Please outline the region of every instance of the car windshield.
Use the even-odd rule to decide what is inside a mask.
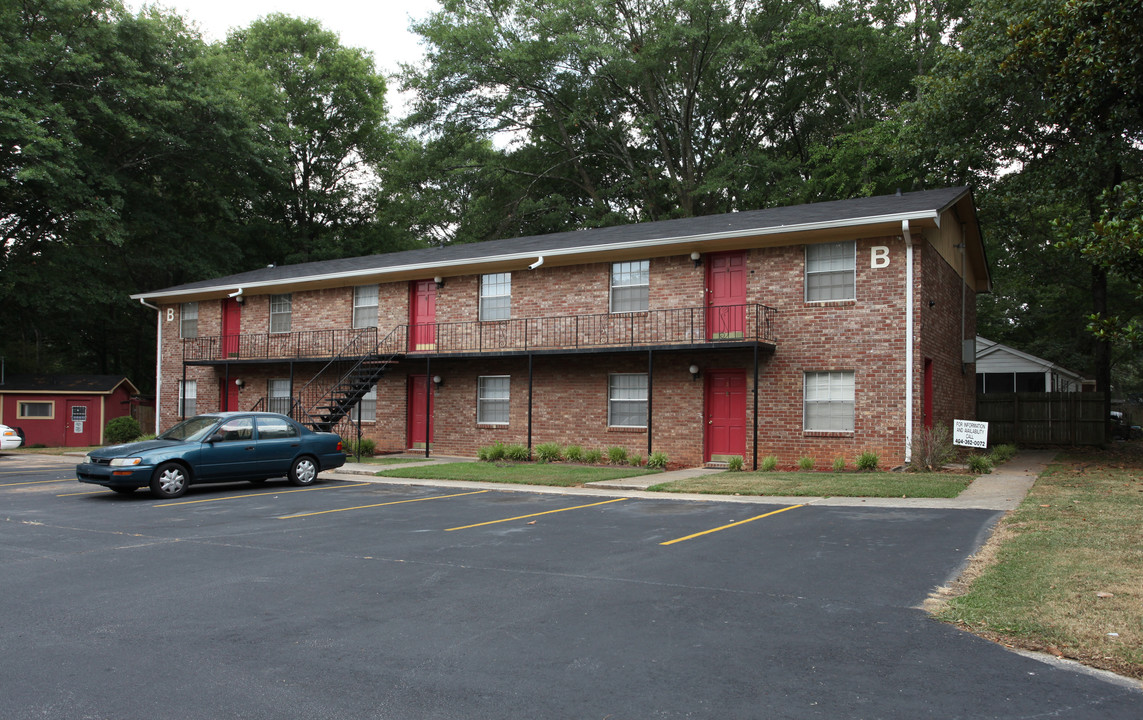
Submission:
[[[200,441],[204,439],[212,428],[219,422],[219,418],[215,416],[195,416],[181,422],[158,436],[159,440]]]

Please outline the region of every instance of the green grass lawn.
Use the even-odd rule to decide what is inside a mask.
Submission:
[[[856,472],[828,473],[806,472],[725,472],[717,474],[653,485],[650,490],[666,492],[751,495],[840,497],[881,497],[954,498],[969,485],[975,476],[945,473]]]
[[[589,466],[548,463],[474,462],[459,462],[381,471],[375,475],[419,479],[457,480],[568,487],[579,486],[589,482],[617,479],[652,474],[659,471],[630,467]]]
[[[1037,481],[1023,504],[1004,519],[958,585],[936,601],[935,616],[1010,645],[1052,653],[1137,678],[1143,678],[1143,448],[1139,442],[1107,450],[1074,451],[1059,457]]]

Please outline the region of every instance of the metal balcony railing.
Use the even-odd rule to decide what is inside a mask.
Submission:
[[[183,358],[186,362],[237,359],[270,359],[331,358],[343,350],[348,344],[356,342],[366,345],[370,344],[368,340],[362,341],[361,336],[363,332],[372,334],[372,345],[376,344],[377,328],[361,329],[337,329],[299,332],[246,334],[189,338],[183,339]]]
[[[376,328],[189,338],[183,341],[184,362],[207,362],[234,359],[325,359],[354,354],[352,347],[380,355],[429,354],[433,355],[626,348],[656,346],[744,343],[775,343],[774,326],[775,309],[758,304],[654,310],[642,312],[509,319],[497,321],[470,321],[399,326],[379,342]]]

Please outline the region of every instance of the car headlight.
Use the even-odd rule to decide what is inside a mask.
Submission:
[[[110,466],[131,466],[138,465],[142,462],[141,458],[134,457],[130,458],[115,458],[110,461]]]
[[[91,464],[92,462],[92,456],[88,455],[85,455],[83,461],[86,464]]]

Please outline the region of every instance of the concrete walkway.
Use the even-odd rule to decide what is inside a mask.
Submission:
[[[705,468],[690,468],[628,479],[590,483],[584,487],[557,487],[462,481],[418,479],[373,476],[378,471],[466,461],[471,459],[438,457],[423,461],[395,466],[383,466],[361,463],[348,463],[337,471],[322,473],[323,478],[390,484],[574,495],[593,497],[635,497],[674,500],[763,504],[952,509],[975,509],[1007,511],[1017,507],[1040,474],[1057,454],[1054,450],[1022,450],[1011,460],[988,474],[976,478],[969,487],[956,498],[893,498],[746,496],[649,492],[645,489],[650,485],[722,472]]]

